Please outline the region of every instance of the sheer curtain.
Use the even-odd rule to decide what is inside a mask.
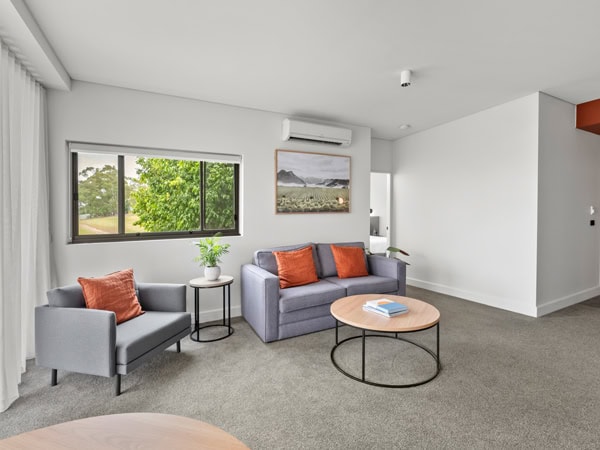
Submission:
[[[49,225],[46,128],[46,96],[44,88],[34,80],[0,39],[0,370],[0,412],[5,410],[19,397],[18,388],[22,374],[26,369],[26,359],[34,357],[34,309],[36,305],[45,303],[45,292],[50,286],[50,248]]]

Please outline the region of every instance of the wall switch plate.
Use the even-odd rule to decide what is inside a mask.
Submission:
[[[591,219],[593,220],[590,220],[590,226],[595,226],[595,220]]]

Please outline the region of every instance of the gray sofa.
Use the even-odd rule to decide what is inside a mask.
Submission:
[[[51,385],[57,385],[57,369],[107,377],[116,376],[115,395],[119,395],[121,391],[121,375],[129,373],[154,355],[172,345],[177,343],[177,351],[180,352],[180,339],[190,334],[191,314],[186,312],[186,286],[182,284],[136,283],[136,292],[140,303],[145,313],[132,319],[117,325],[115,313],[111,311],[87,309],[81,287],[77,284],[50,290],[47,294],[49,304],[35,308],[35,330],[36,364],[52,369]]]
[[[347,296],[369,293],[405,295],[406,289],[406,263],[401,260],[372,255],[366,256],[369,276],[343,279],[338,278],[332,251],[328,243],[305,243],[303,244],[257,250],[254,254],[253,263],[243,265],[241,269],[241,299],[242,315],[264,342],[269,342],[335,327],[335,320],[330,313],[330,305],[335,300]],[[284,251],[295,250],[311,245],[319,282],[280,290],[276,261],[273,251]],[[364,242],[333,243],[339,246],[351,246],[364,248]]]

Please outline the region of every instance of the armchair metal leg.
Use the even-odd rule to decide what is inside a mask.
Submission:
[[[115,381],[115,389],[114,394],[115,392],[115,396],[119,396],[121,393],[121,374],[116,374]]]
[[[176,345],[177,351],[177,353],[180,353],[181,351],[181,345],[180,341],[177,341]]]
[[[51,386],[56,386],[57,384],[57,369],[51,369]]]

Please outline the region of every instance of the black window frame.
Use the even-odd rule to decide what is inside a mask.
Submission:
[[[128,241],[167,239],[176,239],[194,237],[205,237],[212,236],[218,233],[223,236],[239,236],[240,163],[236,161],[222,161],[208,158],[203,159],[201,155],[184,158],[200,162],[200,188],[199,223],[201,228],[205,226],[206,218],[206,210],[205,163],[223,162],[234,166],[234,228],[230,229],[210,230],[205,229],[178,231],[125,233],[125,166],[124,162],[125,156],[140,156],[154,158],[162,158],[177,159],[177,156],[169,156],[169,150],[162,149],[159,154],[155,151],[150,155],[144,153],[144,148],[136,147],[121,147],[128,150],[121,152],[99,150],[98,153],[117,156],[118,210],[118,234],[79,235],[79,198],[78,194],[79,182],[78,151],[72,148],[77,148],[77,142],[68,142],[71,169],[70,173],[71,205],[71,228],[70,244]],[[120,146],[101,144],[91,144],[99,149],[104,147],[115,148],[120,148]],[[86,150],[82,151],[93,153],[94,149]],[[141,153],[135,152],[141,149]]]

